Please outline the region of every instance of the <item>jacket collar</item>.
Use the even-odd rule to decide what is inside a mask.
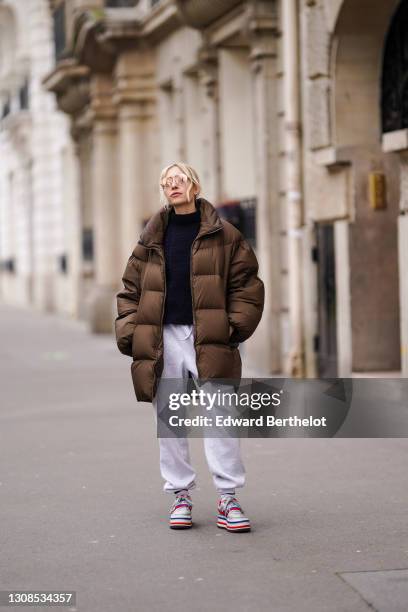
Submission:
[[[170,212],[173,205],[169,204],[163,207],[151,217],[143,229],[138,242],[149,248],[162,247],[165,230],[167,226]],[[214,206],[209,202],[203,198],[196,198],[197,205],[199,203],[201,214],[201,221],[199,231],[196,238],[203,236],[203,235],[217,231],[223,228],[222,222]]]

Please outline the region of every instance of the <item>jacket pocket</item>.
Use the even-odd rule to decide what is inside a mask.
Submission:
[[[235,340],[232,339],[235,333],[235,327],[231,325],[231,322],[229,325],[229,338],[228,343],[231,348],[236,348],[239,346],[239,342]]]
[[[132,355],[136,354],[135,353],[135,333],[138,327],[138,324],[136,323],[133,330],[132,339]]]

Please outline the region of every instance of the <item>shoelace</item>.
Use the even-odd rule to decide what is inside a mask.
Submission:
[[[184,496],[178,496],[173,503],[170,511],[173,512],[176,508],[176,507],[184,502],[187,502],[188,505],[191,510],[193,504],[192,500],[188,497]]]
[[[243,510],[238,501],[235,497],[227,497],[225,498],[221,498],[220,502],[219,503],[219,508],[227,517],[231,509],[230,505],[237,509],[241,512],[243,513]]]

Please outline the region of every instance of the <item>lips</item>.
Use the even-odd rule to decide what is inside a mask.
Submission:
[[[181,193],[179,192],[174,192],[176,193],[172,193],[171,196],[173,197],[181,195]]]

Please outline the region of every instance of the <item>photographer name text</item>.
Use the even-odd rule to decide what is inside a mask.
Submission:
[[[183,417],[176,415],[172,415],[169,419],[170,426],[175,427],[210,427],[214,426],[219,427],[261,427],[265,426],[272,427],[327,427],[326,417],[315,417],[311,416],[304,418],[293,416],[282,418],[278,418],[273,415],[261,415],[257,417],[248,418],[218,415],[214,418],[212,417],[199,415],[191,418]]]

